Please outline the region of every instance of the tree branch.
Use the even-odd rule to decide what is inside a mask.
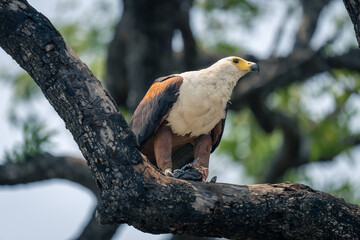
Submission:
[[[187,69],[195,69],[197,65],[197,60],[198,56],[196,42],[192,33],[190,26],[190,8],[191,8],[193,4],[193,0],[189,0],[185,1],[181,2],[180,12],[178,15],[177,23],[177,27],[180,31],[182,35],[184,45],[183,58],[183,62],[182,66],[184,66],[186,70]],[[183,69],[179,68],[181,69],[177,69],[178,71]]]
[[[47,180],[56,178],[68,180],[79,184],[93,192],[96,197],[98,197],[98,190],[95,183],[91,177],[85,160],[84,159],[69,157],[57,157],[50,155],[39,155],[29,159],[28,159],[23,163],[8,163],[0,166],[0,185],[7,185],[24,184]],[[95,210],[94,213],[90,219],[88,224],[77,239],[81,240],[96,239],[111,239],[117,230],[119,226],[115,224],[115,225],[102,226],[97,223],[95,216]]]
[[[280,21],[280,23],[276,32],[274,36],[275,36],[273,41],[271,45],[270,57],[274,57],[276,52],[277,51],[280,44],[282,38],[284,34],[287,23],[294,11],[295,7],[291,4],[290,3],[285,11],[285,12]]]
[[[294,120],[281,113],[274,111],[270,111],[264,104],[269,93],[273,92],[277,88],[287,86],[297,81],[304,81],[317,74],[339,68],[343,68],[355,71],[360,71],[360,51],[357,49],[353,49],[339,56],[326,56],[323,50],[325,45],[317,51],[313,51],[309,45],[316,28],[321,11],[329,2],[328,0],[320,1],[302,0],[303,10],[302,22],[297,34],[294,49],[287,57],[272,58],[264,60],[258,62],[262,69],[266,69],[266,71],[262,71],[259,76],[251,75],[239,83],[233,98],[232,109],[240,109],[246,102],[265,131],[270,132],[277,126],[282,129],[284,141],[276,156],[272,159],[268,170],[264,180],[267,182],[276,182],[288,168],[299,166],[307,162],[307,143],[304,137],[301,137],[299,129],[292,127],[287,128],[282,119],[286,119],[295,124]],[[333,37],[332,41],[337,38]],[[327,44],[331,44],[330,40]]]
[[[302,6],[303,8],[302,21],[298,30],[296,37],[294,48],[295,50],[299,50],[309,48],[309,44],[312,38],[317,26],[319,17],[321,12],[326,5],[331,1],[329,0],[319,0],[315,1],[311,0],[301,0]]]
[[[280,87],[289,85],[294,82],[305,80],[314,75],[326,71],[330,71],[333,69],[343,68],[355,71],[360,71],[360,49],[353,49],[339,56],[324,57],[321,51],[314,52],[310,50],[303,51],[303,55],[299,55],[296,51],[285,58],[278,58],[260,61],[260,67],[267,69],[258,76],[251,75],[244,82],[240,82],[237,90],[238,92],[233,99],[232,109],[240,109],[244,103],[248,104],[259,124],[267,132],[271,132],[277,127],[281,128],[283,135],[283,143],[275,157],[270,160],[270,164],[263,181],[273,183],[279,181],[279,179],[290,167],[297,167],[308,162],[308,152],[306,139],[302,136],[295,119],[285,115],[281,112],[268,109],[265,103],[267,95],[275,89]]]
[[[271,159],[268,169],[262,181],[260,182],[274,183],[279,181],[283,175],[288,169],[297,167],[310,162],[310,150],[307,136],[302,136],[302,133],[295,118],[288,116],[284,113],[279,111],[269,109],[265,104],[266,100],[259,96],[252,94],[248,98],[248,105],[262,128],[267,132],[272,132],[276,127],[280,128],[283,134],[283,142],[278,152],[273,159]],[[336,149],[331,149],[317,159],[318,162],[326,161],[330,161],[349,148],[354,147],[360,144],[360,140],[358,136],[354,135],[340,140]],[[342,100],[342,101],[336,104],[336,108],[321,122],[334,121],[345,105],[352,93],[350,90]]]
[[[115,224],[113,225],[99,225],[98,221],[96,219],[96,209],[95,209],[87,225],[80,235],[75,239],[80,240],[92,240],[90,239],[97,240],[99,239],[104,240],[111,240],[117,230],[123,226]]]
[[[357,238],[360,234],[360,208],[332,195],[316,191],[303,185],[288,183],[269,185],[240,186],[234,185],[184,181],[165,176],[160,173],[142,157],[137,148],[135,139],[114,102],[91,72],[74,54],[48,20],[22,0],[5,0],[0,3],[0,46],[18,62],[34,79],[55,109],[65,122],[88,162],[92,174],[99,188],[101,203],[97,213],[100,222],[109,224],[125,222],[143,231],[153,233],[171,233],[180,234],[184,233],[197,236],[206,236],[225,237],[235,239],[277,239],[281,238],[296,239],[321,238],[325,239],[348,238]]]
[[[360,71],[360,65],[358,61],[360,60],[360,50],[358,49],[352,49],[347,52],[341,55],[329,57],[325,59],[328,65],[331,69],[341,68],[342,69],[346,69],[354,71]]]
[[[272,132],[276,128],[280,128],[283,135],[283,140],[282,144],[274,158],[270,160],[270,164],[262,182],[272,183],[276,183],[280,178],[289,168],[299,166],[307,161],[308,153],[303,147],[305,141],[302,136],[296,120],[293,118],[279,111],[270,110],[265,104],[265,100],[260,97],[262,96],[250,95],[248,99],[249,106],[255,117],[259,123],[266,132]]]
[[[150,86],[153,80],[170,72],[178,70],[174,68],[174,60],[172,48],[172,42],[174,30],[178,28],[181,30],[186,45],[191,47],[184,50],[184,59],[189,66],[196,62],[196,46],[189,27],[186,23],[180,24],[178,19],[188,20],[189,10],[192,4],[193,0],[175,0],[171,1],[163,0],[150,1],[144,0],[123,0],[124,11],[121,20],[117,26],[115,35],[109,46],[108,52],[107,75],[106,81],[109,90],[114,97],[117,103],[126,106],[130,110],[134,110]]]
[[[343,0],[345,6],[347,10],[352,22],[354,26],[355,33],[357,40],[359,48],[360,46],[360,2],[357,0]]]
[[[98,194],[98,189],[91,176],[85,160],[84,159],[69,157],[57,157],[50,155],[39,155],[32,158],[28,159],[23,163],[8,163],[0,166],[0,185],[9,185],[24,184],[56,178],[69,180],[83,186],[91,191],[97,196]]]

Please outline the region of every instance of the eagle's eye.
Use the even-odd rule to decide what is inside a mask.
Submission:
[[[233,63],[239,63],[239,60],[237,59],[233,59]]]

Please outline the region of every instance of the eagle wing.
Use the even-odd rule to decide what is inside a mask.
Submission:
[[[136,109],[129,123],[130,127],[134,133],[137,139],[141,151],[144,148],[149,139],[152,137],[155,132],[165,120],[174,104],[178,98],[179,89],[183,82],[183,78],[179,76],[171,75],[170,76],[159,78],[155,80],[142,100]]]
[[[227,111],[229,107],[230,103],[230,101],[228,101],[225,110],[225,117],[220,121],[219,126],[214,126],[216,127],[212,130],[211,134],[213,141],[213,145],[211,151],[211,153],[215,151],[215,150],[218,146],[220,143],[223,133],[225,125],[225,123],[227,115]]]

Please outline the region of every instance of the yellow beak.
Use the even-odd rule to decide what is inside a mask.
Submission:
[[[247,61],[243,59],[239,58],[238,61],[239,61],[236,65],[239,70],[249,72],[254,71],[259,72],[259,66],[255,63]]]

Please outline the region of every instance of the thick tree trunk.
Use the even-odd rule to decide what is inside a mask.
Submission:
[[[159,77],[167,75],[175,71],[180,71],[184,69],[175,69],[180,65],[176,64],[172,49],[172,41],[175,30],[179,29],[184,37],[185,52],[184,59],[188,67],[192,67],[196,59],[196,48],[189,24],[189,11],[192,4],[193,0],[175,0],[171,1],[165,0],[124,0],[124,12],[122,17],[116,28],[114,37],[108,48],[107,73],[106,83],[111,94],[119,105],[127,106],[128,109],[134,110],[154,80]]]
[[[18,62],[33,78],[63,120],[75,139],[87,161],[100,192],[101,205],[98,210],[97,217],[103,224],[128,223],[143,231],[153,233],[168,233],[223,237],[237,239],[359,239],[360,233],[360,208],[335,196],[317,191],[303,185],[287,183],[268,185],[239,186],[235,185],[184,181],[164,176],[150,165],[138,151],[135,138],[120,113],[115,103],[81,60],[77,58],[48,20],[34,9],[24,0],[3,0],[0,4],[0,46]]]

